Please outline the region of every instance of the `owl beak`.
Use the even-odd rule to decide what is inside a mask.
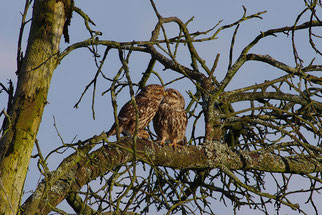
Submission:
[[[168,95],[167,91],[164,91],[164,96],[167,96]]]

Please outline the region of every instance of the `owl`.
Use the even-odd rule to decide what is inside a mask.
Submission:
[[[185,104],[184,97],[175,89],[170,88],[166,90],[166,95],[161,103],[155,116],[153,119],[153,123],[154,129],[158,137],[161,141],[159,144],[164,145],[166,141],[170,140],[170,146],[176,148],[178,143],[183,144],[183,140],[185,136],[185,134],[187,123],[187,115],[184,108]]]
[[[148,85],[140,91],[138,95],[135,96],[138,112],[139,113],[138,132],[144,129],[152,120],[155,115],[162,100],[165,94],[164,88],[160,85],[154,84],[150,84],[152,85]],[[135,130],[136,124],[136,111],[134,106],[130,100],[122,107],[118,115],[119,125],[119,131],[124,135],[133,135]],[[111,136],[116,134],[116,123],[114,123],[111,128],[107,133],[107,137]]]

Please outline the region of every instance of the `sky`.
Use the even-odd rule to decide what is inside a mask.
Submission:
[[[77,109],[73,108],[85,87],[94,77],[96,70],[92,55],[87,49],[83,48],[73,52],[63,60],[54,73],[48,96],[48,104],[45,109],[42,121],[37,138],[45,155],[62,144],[54,126],[54,118],[58,130],[64,141],[68,143],[74,140],[83,140],[100,133],[108,130],[113,123],[112,107],[109,95],[100,95],[109,87],[109,83],[103,80],[98,80],[95,108],[96,119],[93,121],[91,109],[92,88],[87,93]],[[224,24],[229,24],[239,19],[243,13],[242,4],[247,8],[247,14],[255,13],[266,10],[262,20],[258,19],[249,20],[241,25],[237,35],[234,60],[243,47],[262,31],[275,28],[293,25],[297,16],[303,9],[303,1],[299,0],[268,1],[254,0],[229,0],[223,1],[205,0],[201,1],[183,0],[162,0],[155,3],[162,17],[176,16],[185,22],[194,16],[193,22],[189,24],[190,32],[207,30],[215,25],[222,19]],[[157,21],[149,1],[109,0],[98,0],[92,1],[78,0],[74,4],[89,15],[96,25],[93,29],[103,32],[101,39],[119,41],[148,40]],[[24,5],[24,1],[6,1],[0,9],[0,20],[2,20],[0,38],[0,82],[5,84],[9,78],[16,82],[16,54],[21,15]],[[208,66],[212,64],[217,53],[222,54],[215,75],[219,81],[224,77],[228,62],[228,54],[233,28],[219,34],[217,40],[201,44],[196,44],[197,49],[206,61]],[[279,71],[267,65],[252,62],[245,65],[228,86],[228,90],[246,86],[276,77]],[[289,65],[294,65],[290,40],[285,36],[276,38],[271,37],[260,42],[252,51],[259,54],[269,54],[273,57]],[[145,71],[150,55],[142,54],[133,54],[129,64],[133,82],[139,81],[141,73]],[[82,19],[74,12],[70,28],[71,43],[78,42],[86,39],[90,36],[84,27]],[[308,64],[312,57],[318,57],[312,50],[307,48],[307,38],[304,32],[300,32],[296,38],[299,44],[300,55]],[[112,51],[104,65],[103,72],[113,77],[120,67],[117,53]],[[24,190],[29,191],[34,189],[39,179],[39,173],[35,172],[36,160],[32,159]],[[181,81],[177,84],[169,85],[169,87],[176,87],[184,96],[188,100],[187,90],[194,91],[194,86],[189,82]],[[163,66],[157,65],[155,69],[161,72],[162,78],[167,82],[178,75],[169,70],[162,72]],[[54,170],[63,158],[58,155],[48,161],[50,169]],[[183,51],[178,58],[180,62],[189,67],[189,58]],[[168,24],[167,29],[169,35],[175,35],[177,31],[177,26]],[[125,92],[118,101],[120,107],[130,99]],[[232,210],[220,204],[216,212],[221,214]],[[7,97],[1,92],[0,97],[0,109],[4,108]],[[28,32],[24,33],[23,48],[27,43]],[[242,209],[237,214],[248,214],[250,210]],[[69,46],[62,41],[61,50]],[[285,208],[284,213],[293,213],[295,212]],[[148,83],[157,82],[155,77]],[[322,62],[321,58],[317,58],[317,62]],[[191,121],[187,133],[191,130]],[[312,207],[307,209],[312,212]],[[317,206],[322,210],[322,206]],[[25,28],[29,29],[30,25]]]

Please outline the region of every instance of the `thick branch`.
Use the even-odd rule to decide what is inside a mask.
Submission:
[[[219,143],[213,143],[213,147],[193,146],[186,146],[175,150],[171,147],[160,147],[159,145],[147,140],[137,139],[136,154],[138,160],[151,165],[169,167],[177,169],[208,169],[217,168],[223,165],[232,170],[257,170],[274,172],[304,174],[322,171],[322,165],[316,165],[320,162],[311,162],[304,157],[282,157],[266,152],[244,152],[236,153],[231,151],[226,145]],[[22,210],[24,214],[32,214],[33,210],[39,210],[43,215],[48,213],[52,210],[49,205],[54,206],[58,205],[71,192],[76,192],[83,186],[99,176],[104,174],[115,167],[131,162],[133,157],[132,148],[132,138],[122,138],[121,140],[102,147],[85,157],[81,156],[81,161],[79,158],[81,153],[77,152],[71,155],[63,161],[57,170],[53,171],[47,179],[47,181],[43,180],[38,186],[35,192],[28,199],[24,204]],[[88,141],[94,143],[95,141],[104,139],[104,134],[100,137],[94,137],[97,139]],[[59,177],[53,177],[59,175]]]

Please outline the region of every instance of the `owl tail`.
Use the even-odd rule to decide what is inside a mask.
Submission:
[[[116,125],[115,122],[107,133],[106,131],[107,138],[110,138],[108,137],[112,136],[116,134],[116,128],[115,130]]]
[[[107,133],[106,131],[107,138],[109,138],[111,136],[116,135],[116,124],[114,123],[111,128]],[[122,126],[119,127],[120,134],[122,134],[126,131],[124,131]]]

